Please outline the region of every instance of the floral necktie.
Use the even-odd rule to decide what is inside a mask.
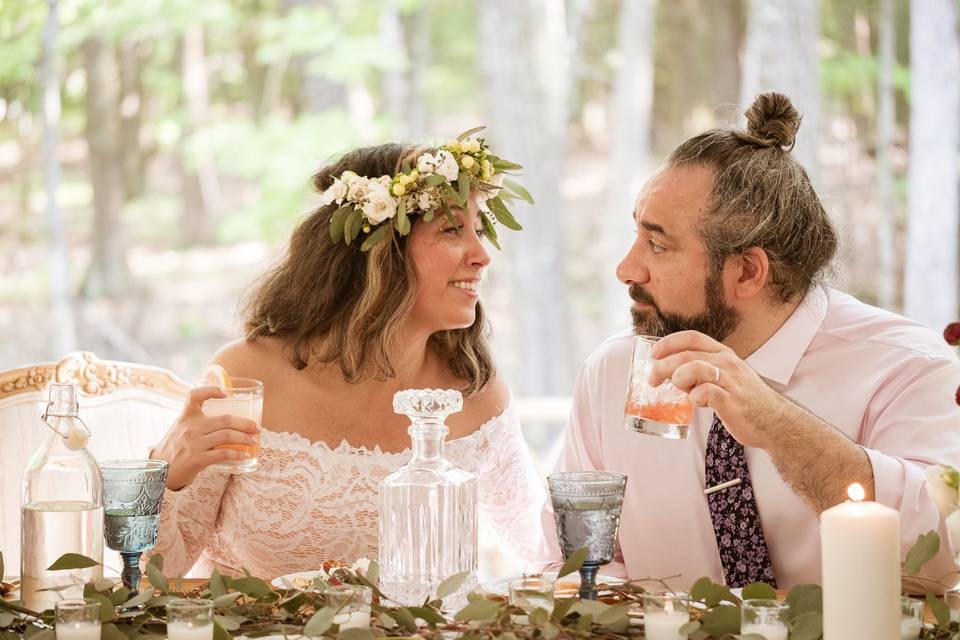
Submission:
[[[739,478],[739,484],[708,494],[707,498],[726,584],[732,588],[743,587],[753,582],[765,582],[776,588],[775,576],[760,520],[743,446],[730,435],[716,413],[707,441],[705,459],[705,483],[707,488]]]

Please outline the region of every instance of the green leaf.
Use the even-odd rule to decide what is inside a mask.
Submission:
[[[120,586],[117,590],[112,593],[109,597],[114,606],[119,606],[123,604],[129,597],[131,592],[130,589],[124,586]]]
[[[350,244],[358,235],[363,225],[363,220],[362,211],[354,209],[348,215],[344,225],[344,239],[347,244]]]
[[[0,611],[0,628],[5,628],[9,626],[13,623],[15,617],[12,612],[6,611]]]
[[[775,600],[777,599],[777,594],[775,589],[771,586],[765,583],[760,582],[756,582],[750,584],[743,588],[742,597],[745,600],[752,599]]]
[[[552,618],[557,621],[561,621],[568,613],[573,605],[580,600],[570,597],[572,598],[559,598],[554,601],[554,607],[552,613]]]
[[[452,186],[449,182],[445,182],[442,187],[447,200],[446,204],[449,206],[450,202],[459,207],[463,206],[460,200],[459,194]]]
[[[721,605],[711,609],[705,613],[701,621],[703,631],[715,636],[721,636],[728,633],[735,634],[740,632],[740,611],[739,607],[732,605]]]
[[[558,579],[577,571],[582,567],[585,560],[586,560],[588,551],[586,547],[583,547],[573,552],[565,561],[558,573],[557,577]]]
[[[240,623],[236,618],[232,616],[214,615],[214,620],[222,626],[226,631],[237,631],[240,627]]]
[[[375,586],[377,586],[379,582],[379,565],[376,560],[371,560],[366,572],[363,576],[370,583]]]
[[[942,627],[946,627],[950,625],[951,619],[951,613],[949,608],[945,601],[939,599],[931,592],[926,592],[926,601],[931,610],[936,618],[938,625]]]
[[[162,554],[157,553],[151,556],[148,562],[148,564],[155,566],[158,569],[162,571],[164,564],[164,560]]]
[[[406,202],[402,200],[398,207],[395,219],[395,225],[397,230],[401,236],[405,236],[410,232],[411,224],[407,214],[406,206]]]
[[[273,592],[271,587],[262,580],[255,577],[243,577],[232,581],[232,585],[234,589],[252,597],[259,599]]]
[[[373,247],[383,240],[388,238],[391,232],[391,228],[390,225],[381,225],[366,237],[360,248],[363,252],[369,251]]]
[[[409,174],[411,172],[412,168],[410,164],[408,159],[404,158],[401,163],[401,172],[405,174]]]
[[[474,135],[486,129],[486,126],[479,126],[467,130],[457,136],[457,140],[461,142]]]
[[[593,623],[593,617],[591,614],[587,614],[580,617],[576,624],[576,630],[581,633],[586,633],[591,627]]]
[[[432,626],[446,623],[446,619],[434,609],[427,607],[408,607],[408,609],[415,617],[423,620]]]
[[[789,591],[787,598],[787,602],[789,606],[791,618],[795,618],[809,612],[822,612],[822,589],[819,585],[811,584],[798,585]]]
[[[535,201],[529,191],[515,181],[505,178],[503,182],[504,186],[509,188],[509,190],[516,194],[516,195],[530,204],[535,204]]]
[[[61,556],[52,564],[46,570],[53,571],[79,569],[89,568],[101,564],[86,556],[75,553],[66,553]]]
[[[436,596],[441,599],[445,598],[454,593],[461,587],[466,579],[469,575],[470,571],[465,571],[453,575],[442,581],[436,590]]]
[[[243,594],[239,592],[233,592],[216,597],[212,600],[215,608],[228,608],[234,604]]]
[[[593,600],[580,600],[571,607],[571,611],[583,615],[589,615],[595,619],[604,614],[611,606],[602,602]]]
[[[98,578],[93,584],[95,590],[99,592],[111,591],[115,585],[115,580],[108,578]]]
[[[101,640],[128,640],[128,636],[124,633],[113,623],[110,623],[101,625]]]
[[[501,172],[522,169],[522,165],[517,164],[492,155],[488,155],[487,158],[491,163],[496,172]]]
[[[149,563],[146,567],[146,573],[151,585],[165,594],[169,592],[169,582],[160,569],[155,564]]]
[[[338,637],[342,640],[375,640],[376,637],[370,628],[349,628],[338,633]]]
[[[121,604],[125,608],[136,608],[145,604],[154,597],[154,589],[147,589],[140,592]]]
[[[434,175],[428,175],[423,178],[423,182],[425,186],[430,187],[434,187],[442,184],[447,181],[444,176],[440,175],[432,174]]]
[[[330,232],[331,240],[335,243],[339,242],[343,235],[343,231],[347,216],[354,208],[354,204],[345,204],[337,209],[332,215],[330,221]]]
[[[696,631],[700,629],[701,625],[700,621],[694,620],[683,625],[679,628],[678,632],[680,636],[685,637]]]
[[[503,202],[499,197],[494,197],[487,200],[487,203],[499,222],[508,228],[519,231],[523,228],[516,220]]]
[[[466,208],[469,197],[470,187],[470,177],[465,171],[459,172],[457,181],[458,185],[458,197],[461,208]]]
[[[0,581],[4,575],[4,567],[3,554],[1,550],[0,553]]]
[[[214,629],[214,640],[232,640],[231,634],[218,622],[215,619],[213,623]]]
[[[391,612],[391,614],[397,621],[402,626],[408,631],[413,632],[417,630],[417,626],[415,618],[411,612],[405,607],[401,607],[396,610]]]
[[[227,590],[225,582],[223,577],[217,569],[213,569],[210,577],[209,586],[210,594],[212,598],[216,599],[226,594]]]
[[[327,606],[320,609],[310,618],[304,627],[303,633],[307,636],[319,636],[324,634],[332,625],[335,614],[335,608]]]
[[[790,623],[790,636],[791,640],[818,640],[823,634],[822,613],[817,611],[809,611],[797,617],[794,617]]]
[[[616,625],[623,621],[627,621],[627,612],[631,606],[627,604],[621,604],[619,605],[609,606],[607,609],[595,617],[595,622],[602,625],[607,626]]]
[[[90,600],[98,601],[100,604],[100,618],[101,622],[110,622],[114,617],[115,612],[113,603],[109,598],[101,593],[96,593],[89,597]]]
[[[500,613],[501,607],[498,603],[493,601],[486,599],[472,602],[456,613],[454,617],[457,621],[489,620],[494,618]]]
[[[921,534],[907,553],[903,570],[906,575],[916,575],[925,563],[936,556],[940,548],[940,538],[936,531],[930,531],[925,534]]]

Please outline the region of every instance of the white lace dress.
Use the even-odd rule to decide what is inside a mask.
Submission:
[[[351,446],[345,440],[333,450],[323,442],[312,443],[299,434],[262,429],[259,470],[243,475],[204,472],[181,491],[167,491],[162,504],[160,533],[153,553],[163,553],[165,574],[172,576],[208,576],[214,568],[227,575],[242,574],[244,568],[257,576],[270,578],[292,572],[318,568],[325,559],[351,562],[360,557],[378,558],[378,482],[409,460],[410,450],[394,453]],[[446,442],[445,455],[451,462],[478,475],[480,525],[510,559],[522,563],[536,558],[542,537],[540,514],[546,494],[526,447],[515,411],[511,407],[467,436]]]

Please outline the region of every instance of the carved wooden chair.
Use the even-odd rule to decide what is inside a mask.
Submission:
[[[168,370],[131,363],[101,360],[89,352],[74,352],[57,363],[39,364],[0,373],[0,545],[7,574],[18,574],[20,559],[20,477],[26,463],[49,433],[39,420],[46,406],[48,382],[76,382],[79,390],[79,415],[92,433],[89,450],[99,460],[146,457],[149,451],[164,435],[180,412],[190,385]],[[122,567],[115,554],[105,549],[105,564],[109,569]]]

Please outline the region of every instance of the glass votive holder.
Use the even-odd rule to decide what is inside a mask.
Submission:
[[[918,640],[923,627],[924,601],[905,596],[901,596],[901,624],[900,628],[902,640]]]
[[[786,603],[768,599],[749,599],[742,602],[741,607],[741,635],[750,633],[762,635],[768,640],[787,640],[789,631],[789,607]]]
[[[686,640],[686,636],[680,634],[679,629],[690,621],[689,607],[690,601],[688,593],[673,591],[661,591],[643,596],[644,610],[644,632],[646,640]]]
[[[100,601],[87,600],[80,598],[72,598],[58,601],[55,605],[55,630],[57,640],[99,640],[101,636]]]
[[[951,621],[960,622],[960,587],[954,587],[954,588],[946,590],[944,595],[945,601],[950,611]]]
[[[333,623],[339,625],[340,630],[355,628],[370,628],[372,597],[372,589],[368,586],[343,584],[344,585],[332,585],[323,590],[327,605],[335,608]]]
[[[213,601],[205,599],[173,599],[166,605],[167,617],[167,634],[168,640],[212,640],[214,631],[213,620]]]
[[[555,581],[550,579],[538,576],[528,576],[512,580],[508,583],[509,597],[509,603],[523,610],[528,614],[539,608],[545,610],[549,613],[553,611],[555,591]]]

